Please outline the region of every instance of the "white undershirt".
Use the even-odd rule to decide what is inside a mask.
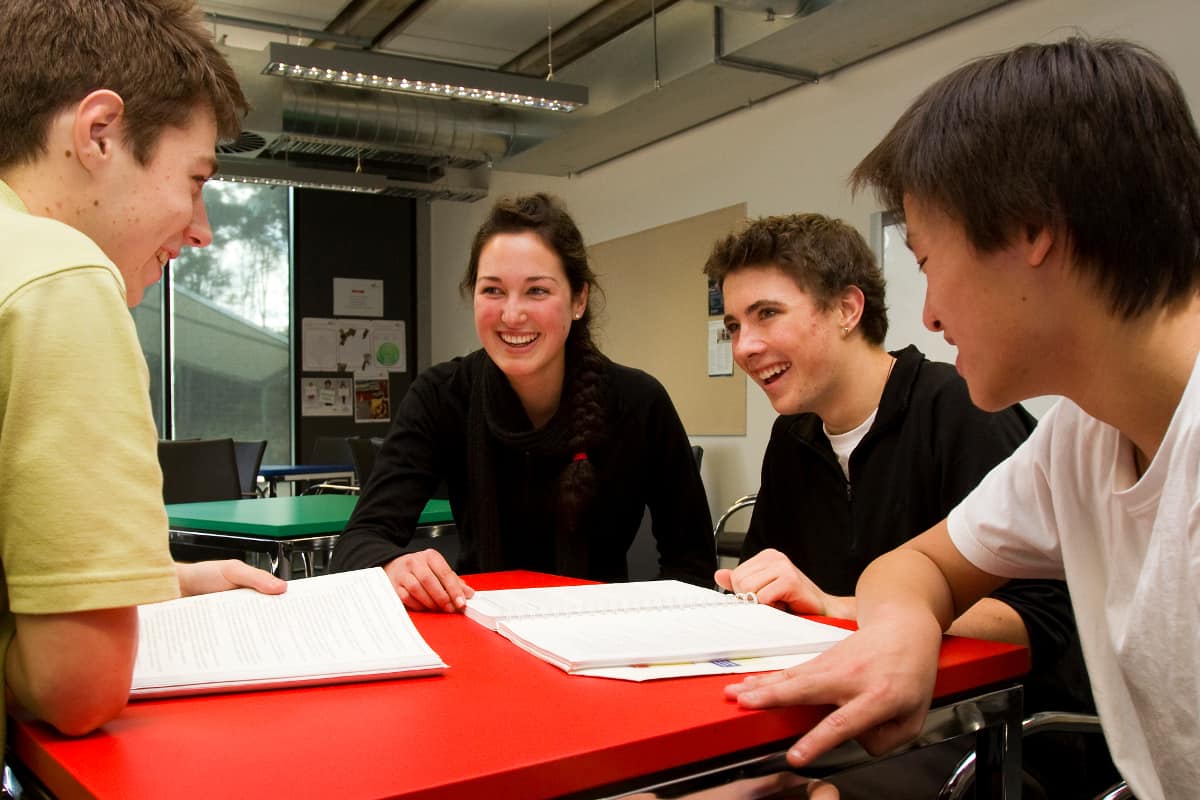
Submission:
[[[848,465],[849,457],[870,429],[877,415],[878,407],[876,407],[865,421],[850,431],[840,434],[832,434],[823,423],[823,430],[829,441],[845,476],[849,479]]]

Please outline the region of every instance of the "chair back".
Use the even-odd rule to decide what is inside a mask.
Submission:
[[[336,464],[349,465],[353,464],[353,456],[349,442],[354,437],[340,436],[319,436],[314,440],[310,458],[307,463],[312,464]]]
[[[233,439],[171,440],[160,440],[158,444],[158,457],[163,476],[163,499],[165,504],[219,500],[241,499],[242,491]]]
[[[742,546],[745,538],[745,532],[726,532],[725,528],[730,518],[738,512],[744,509],[752,509],[756,501],[756,491],[737,499],[719,518],[714,527],[714,542],[718,559],[725,557],[737,559],[741,557]]]
[[[233,441],[242,498],[254,498],[258,496],[258,475],[267,444],[267,440]]]
[[[348,441],[353,460],[357,480],[360,487],[365,487],[374,465],[383,440],[377,437],[351,437]]]

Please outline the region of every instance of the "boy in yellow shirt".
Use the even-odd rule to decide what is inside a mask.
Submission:
[[[137,604],[244,585],[275,594],[285,589],[283,581],[235,560],[174,565],[170,558],[146,368],[126,306],[134,306],[184,247],[203,247],[212,240],[200,190],[214,171],[217,134],[235,136],[246,105],[231,68],[218,53],[189,0],[5,0],[0,10],[0,212],[0,470],[5,486],[0,505],[0,624],[6,696],[68,735],[90,731],[120,712],[127,699],[137,642]]]

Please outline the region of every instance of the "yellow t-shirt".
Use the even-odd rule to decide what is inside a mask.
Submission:
[[[0,185],[0,429],[0,660],[12,638],[15,614],[63,613],[156,602],[178,596],[179,588],[170,555],[156,447],[157,436],[150,407],[148,372],[125,301],[123,277],[97,245],[77,230],[52,220],[31,216],[7,184]]]

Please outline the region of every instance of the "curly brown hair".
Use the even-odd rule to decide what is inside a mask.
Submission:
[[[867,341],[882,346],[888,327],[885,299],[886,282],[869,246],[856,229],[843,221],[818,214],[809,213],[764,217],[749,221],[738,231],[715,243],[703,271],[719,287],[731,272],[750,267],[774,266],[783,271],[825,311],[847,287],[857,286],[864,295],[864,307],[859,327]]]

